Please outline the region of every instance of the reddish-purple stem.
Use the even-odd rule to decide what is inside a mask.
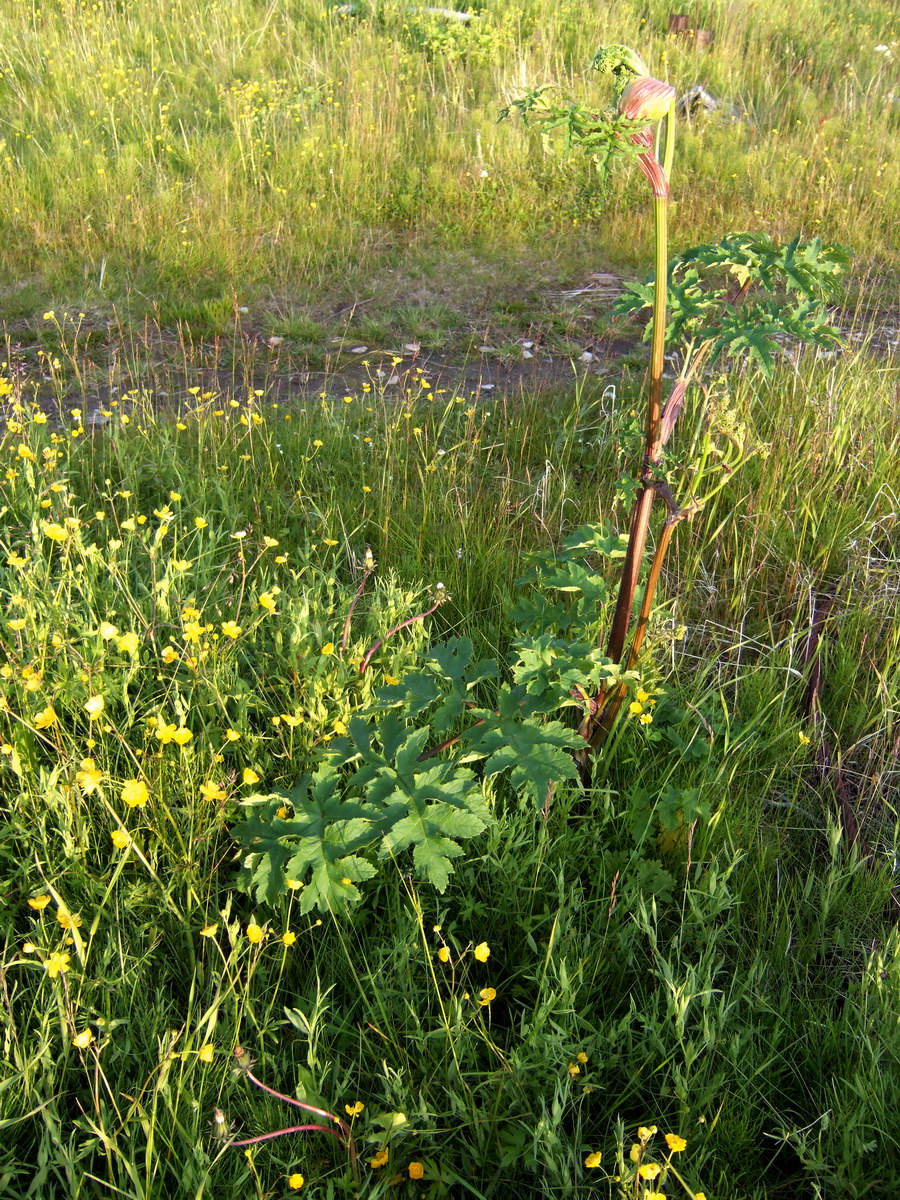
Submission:
[[[284,1128],[255,1137],[230,1143],[235,1147],[243,1147],[259,1143],[292,1133],[308,1131],[317,1131],[324,1132],[334,1137],[344,1146],[344,1139],[333,1129],[324,1125],[306,1124]]]
[[[248,1070],[244,1072],[249,1080],[256,1086],[268,1094],[288,1104],[332,1121],[340,1127],[345,1138],[350,1138],[350,1128],[339,1116],[278,1092],[260,1081]]]
[[[362,580],[351,603],[346,617],[341,644],[341,652],[345,652],[349,639],[352,619],[354,611],[362,595],[369,577],[373,571],[367,568],[364,572]]]
[[[371,660],[383,644],[392,636],[404,628],[418,621],[422,620],[436,611],[445,598],[441,593],[431,607],[427,610],[400,623],[387,632],[383,638],[376,641],[367,652],[360,664],[360,674],[364,674]]]
[[[354,1179],[358,1179],[357,1156],[356,1145],[349,1126],[337,1115],[279,1092],[263,1083],[247,1068],[243,1072],[256,1087],[275,1098],[283,1102],[334,1122],[340,1129],[340,1135],[330,1126],[311,1124],[288,1127],[239,1142],[232,1142],[233,1146],[247,1146],[295,1132],[311,1131],[324,1132],[336,1138],[347,1150]]]

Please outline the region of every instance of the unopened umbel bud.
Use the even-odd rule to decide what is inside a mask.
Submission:
[[[614,44],[598,48],[591,66],[601,74],[610,74],[620,77],[624,75],[640,76],[648,74],[647,68],[640,56],[632,48],[619,44]]]
[[[660,121],[666,116],[676,95],[675,88],[648,75],[644,75],[636,78],[626,87],[618,103],[618,110],[621,115],[630,120]]]

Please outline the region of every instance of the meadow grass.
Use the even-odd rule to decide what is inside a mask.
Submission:
[[[670,5],[659,3],[526,2],[486,8],[467,26],[381,3],[350,17],[323,4],[217,0],[198,8],[181,0],[50,0],[0,6],[2,129],[0,218],[5,276],[1,311],[23,337],[49,308],[83,311],[98,331],[115,330],[114,310],[130,323],[149,315],[165,328],[180,320],[202,333],[229,332],[236,316],[255,334],[298,320],[340,327],[333,308],[361,301],[366,319],[409,318],[422,306],[488,310],[516,280],[553,283],[611,264],[640,271],[651,258],[652,224],[633,202],[641,185],[626,171],[603,186],[586,157],[571,157],[497,116],[502,105],[526,87],[550,83],[602,107],[609,99],[587,66],[598,44],[629,43],[680,92],[701,81],[722,102],[723,112],[679,125],[679,167],[673,183],[675,249],[743,228],[765,229],[777,237],[824,232],[859,255],[858,277],[883,298],[896,296],[899,166],[891,151],[900,120],[896,69],[900,24],[890,0],[794,0],[789,4],[704,3],[690,11],[717,35],[709,51],[665,33]]]
[[[349,913],[305,912],[303,887],[266,906],[237,887],[241,853],[230,832],[254,795],[286,788],[391,681],[417,668],[428,645],[454,635],[507,665],[525,566],[585,521],[624,528],[639,436],[642,358],[541,389],[445,384],[391,350],[407,336],[458,352],[488,322],[513,340],[538,320],[565,351],[583,327],[546,304],[546,287],[607,265],[642,270],[652,237],[627,174],[601,189],[587,161],[568,159],[496,114],[523,87],[553,81],[581,96],[600,93],[583,69],[601,41],[629,41],[680,90],[699,80],[737,112],[681,126],[674,223],[681,245],[741,227],[824,235],[855,250],[861,310],[886,303],[897,280],[897,13],[886,1],[697,6],[698,22],[717,31],[710,52],[664,34],[669,5],[504,4],[463,27],[385,4],[352,17],[303,2],[48,2],[0,5],[4,138],[0,184],[7,347],[0,382],[0,784],[3,941],[0,953],[0,1196],[27,1197],[538,1196],[858,1197],[889,1194],[898,1166],[900,936],[896,929],[898,621],[897,366],[864,311],[842,357],[787,350],[770,381],[740,370],[712,382],[760,451],[675,537],[640,671],[654,720],[623,716],[600,755],[590,793],[559,785],[544,813],[506,784],[487,785],[493,825],[470,842],[443,894],[419,880],[409,854],[383,864]],[[347,1121],[358,1153],[358,1180],[340,1140],[315,1131],[233,1146],[308,1118],[254,1085],[254,1081]],[[809,631],[827,596],[820,716],[805,709]],[[669,829],[652,805],[665,794],[694,794],[707,817]],[[439,580],[450,597],[432,616],[389,638],[362,675],[362,656],[392,626],[427,607]],[[373,347],[342,374],[334,335]],[[378,561],[341,646],[369,546]],[[845,824],[848,801],[861,828],[855,845]]]
[[[48,416],[26,376],[9,372],[2,484],[4,912],[2,1004],[6,1064],[0,1094],[0,1179],[8,1196],[287,1196],[300,1173],[308,1195],[631,1195],[638,1126],[659,1125],[642,1162],[671,1162],[693,1190],[720,1197],[883,1194],[896,1164],[898,938],[889,914],[896,840],[897,500],[888,483],[899,440],[895,376],[863,350],[832,363],[807,354],[764,384],[739,374],[727,381],[732,404],[769,449],[679,535],[642,678],[659,693],[658,738],[626,718],[603,757],[590,798],[560,787],[546,817],[512,791],[494,791],[494,826],[473,844],[441,896],[398,860],[364,888],[363,905],[345,917],[300,913],[302,890],[265,909],[234,888],[238,854],[228,830],[251,793],[285,786],[386,680],[413,668],[424,645],[448,633],[472,637],[481,653],[506,654],[509,610],[528,550],[547,548],[583,519],[625,520],[615,478],[627,465],[634,396],[586,378],[564,394],[491,399],[436,391],[418,370],[390,389],[373,382],[289,404],[250,392],[184,392],[166,406],[135,388],[102,407],[97,425],[69,400]],[[261,1082],[351,1121],[362,1164],[358,1185],[335,1139],[300,1133],[242,1150],[228,1144],[303,1120],[232,1069],[240,1046]],[[831,587],[838,599],[827,642],[823,727],[804,718],[802,651],[814,592]],[[676,837],[630,814],[667,787],[700,787],[712,819]],[[873,858],[847,844],[832,783],[814,753],[823,734],[838,748]],[[438,577],[453,597],[429,620],[388,641],[365,676],[356,667],[366,648],[395,622],[420,610]],[[341,632],[368,544],[379,562],[341,654]],[[664,1131],[687,1139],[683,1154],[661,1144]]]

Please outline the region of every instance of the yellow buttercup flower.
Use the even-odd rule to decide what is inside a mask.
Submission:
[[[588,1055],[584,1052],[579,1052],[576,1056],[577,1061],[582,1064],[586,1064],[588,1061]]]
[[[488,1006],[496,998],[497,994],[496,990],[491,987],[487,987],[480,990],[479,997],[480,995],[479,1004],[482,1006]]]
[[[108,641],[115,637],[119,632],[117,627],[113,624],[107,621],[102,621],[98,631],[100,636],[103,640]]]
[[[638,1169],[638,1175],[643,1179],[652,1180],[658,1177],[661,1172],[661,1168],[659,1164],[653,1163],[642,1163]]]
[[[175,730],[171,739],[182,748],[189,743],[193,737],[193,733],[185,727],[181,726]]]
[[[387,1163],[389,1155],[388,1149],[386,1147],[377,1152],[375,1156],[368,1162],[373,1169],[378,1169],[382,1167]]]
[[[580,1066],[574,1062],[570,1062],[567,1067],[567,1070],[571,1078],[577,1077],[581,1072]]]
[[[264,592],[257,597],[257,601],[260,607],[266,611],[272,613],[276,612],[276,604],[274,596],[268,592]]]
[[[123,829],[119,828],[112,831],[110,836],[114,846],[118,849],[123,850],[128,848],[132,843],[132,837]]]
[[[365,1107],[364,1103],[360,1101],[356,1101],[353,1105],[345,1105],[345,1112],[351,1117],[357,1116],[363,1111]]]
[[[199,1061],[206,1063],[212,1062],[215,1051],[214,1043],[206,1043],[198,1050],[198,1057]]]
[[[78,929],[83,923],[81,916],[77,913],[73,913],[61,904],[57,909],[56,920],[63,929],[70,930]]]
[[[52,541],[63,542],[67,539],[68,535],[66,528],[57,523],[42,523],[42,531],[44,535]]]
[[[143,781],[137,780],[128,780],[122,786],[120,795],[123,802],[130,807],[141,807],[147,804],[149,797],[147,786]]]
[[[89,1029],[85,1029],[74,1036],[72,1040],[72,1045],[80,1049],[84,1049],[89,1047],[94,1037],[93,1032]]]
[[[653,1137],[658,1132],[658,1127],[654,1125],[647,1127],[642,1126],[638,1128],[638,1136],[642,1141],[646,1141]]]
[[[70,958],[69,954],[62,952],[53,952],[48,956],[43,965],[51,979],[55,979],[60,973],[64,973],[69,970]]]
[[[27,902],[30,907],[36,911],[41,911],[50,903],[51,897],[48,895],[44,894],[36,897],[29,898]]]
[[[265,936],[265,930],[256,923],[252,922],[247,925],[246,932],[247,939],[253,944],[257,944],[261,942]]]
[[[334,654],[335,646],[333,642],[327,642],[321,649],[321,655],[328,656]]]
[[[81,769],[75,775],[76,785],[86,794],[92,794],[103,780],[103,772],[97,768],[93,758],[85,758],[80,761]]]
[[[214,937],[218,929],[218,923],[212,923],[207,925],[199,931],[200,936],[207,937]]]
[[[490,948],[486,942],[482,942],[476,946],[473,953],[475,957],[478,961],[483,963],[487,961],[491,953]]]
[[[673,1152],[683,1152],[686,1148],[687,1142],[683,1137],[668,1132],[665,1136],[665,1140],[669,1148]]]
[[[282,943],[286,946],[291,946],[296,942],[297,938],[296,933],[290,930],[286,930],[281,936]]]
[[[296,1172],[288,1177],[288,1187],[294,1190],[300,1190],[304,1186],[305,1180],[303,1174]]]
[[[229,620],[221,624],[222,633],[229,638],[236,639],[242,633],[242,628],[237,622]]]
[[[247,766],[242,773],[242,782],[246,785],[251,785],[259,782],[261,777],[253,770]]]
[[[600,1165],[602,1158],[602,1152],[598,1151],[590,1153],[585,1159],[584,1162],[585,1167],[591,1169],[598,1167]]]
[[[423,1163],[416,1161],[411,1161],[408,1166],[408,1173],[411,1180],[420,1180],[424,1177],[425,1169]]]
[[[129,631],[122,635],[118,641],[118,649],[124,653],[134,654],[138,651],[140,643],[138,635],[134,631]]]
[[[47,707],[36,714],[32,718],[34,726],[38,729],[44,729],[52,727],[57,722],[58,718],[53,707],[48,705]]]
[[[437,956],[440,962],[445,963],[449,962],[451,956],[449,948],[445,946],[442,947],[437,950]]]
[[[105,703],[104,697],[100,695],[95,695],[88,698],[85,704],[85,709],[91,721],[98,719],[101,715],[104,709]]]
[[[160,656],[165,664],[168,665],[177,660],[179,656],[176,650],[170,645],[168,645],[162,649]]]
[[[227,795],[226,791],[217,784],[213,782],[206,782],[201,784],[199,790],[204,799],[211,801],[225,799]]]

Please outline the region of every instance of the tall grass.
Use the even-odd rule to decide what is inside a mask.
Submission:
[[[771,382],[738,372],[715,383],[764,451],[675,536],[640,673],[656,703],[650,724],[621,720],[590,795],[558,788],[546,814],[499,785],[490,796],[494,824],[470,845],[443,895],[416,882],[405,861],[386,862],[349,915],[302,913],[302,887],[265,909],[236,887],[239,854],[229,832],[252,794],[286,787],[384,684],[414,668],[430,641],[457,634],[503,664],[512,638],[508,615],[530,550],[546,550],[585,520],[625,526],[639,387],[632,374],[567,379],[556,391],[450,386],[388,351],[402,332],[436,345],[482,315],[527,310],[547,276],[644,265],[651,241],[625,175],[600,191],[589,164],[562,157],[495,115],[512,93],[549,80],[584,95],[597,86],[582,70],[601,41],[628,41],[680,89],[702,79],[727,111],[683,127],[675,227],[686,244],[737,226],[816,232],[852,246],[879,303],[897,278],[896,11],[884,0],[699,5],[696,20],[717,32],[710,52],[666,36],[667,4],[505,4],[462,26],[386,4],[353,16],[294,0],[115,0],[0,5],[0,229],[6,273],[0,452],[0,1039],[0,1194],[14,1198],[342,1196],[629,1196],[641,1194],[631,1153],[669,1166],[647,1188],[724,1198],[886,1196],[898,1172],[900,942],[895,922],[898,768],[898,390],[895,358],[871,354],[865,317],[842,358],[786,352]],[[246,1075],[349,1122],[361,1162],[358,1182],[339,1140],[310,1132],[234,1147],[290,1124],[291,1112]],[[804,708],[809,630],[827,595],[819,721]],[[652,817],[655,797],[694,791],[710,818],[670,830]],[[440,580],[451,598],[430,618],[387,640],[363,675],[358,667],[369,646],[422,605]],[[331,374],[334,332],[372,343],[353,373]],[[271,333],[316,358],[322,380],[299,380]],[[378,563],[340,648],[369,545]],[[864,836],[854,845],[843,822],[849,802]]]
[[[650,259],[651,230],[627,203],[635,185],[626,173],[601,189],[587,160],[569,160],[496,117],[503,100],[529,86],[551,82],[606,103],[585,65],[600,42],[629,42],[681,91],[701,80],[723,103],[722,113],[683,126],[679,173],[673,184],[678,239],[688,245],[745,226],[780,234],[822,232],[855,248],[871,280],[892,279],[897,265],[891,232],[898,224],[897,99],[898,14],[887,0],[855,4],[794,0],[788,5],[700,4],[696,17],[716,31],[709,51],[666,35],[665,4],[529,3],[486,8],[465,26],[385,3],[354,17],[320,4],[221,0],[198,7],[179,0],[52,0],[45,4],[7,4],[0,13],[2,128],[0,211],[7,318],[32,318],[60,304],[105,321],[113,305],[136,316],[154,312],[164,325],[183,318],[219,330],[244,306],[248,327],[350,300],[367,300],[374,313],[446,286],[446,262],[456,253],[489,263],[499,284],[521,264],[557,260],[549,271],[573,272],[612,261],[634,269]]]
[[[626,722],[589,803],[562,790],[545,820],[511,793],[495,795],[495,821],[440,896],[388,865],[351,918],[300,916],[296,892],[279,910],[257,910],[234,887],[235,852],[227,828],[251,791],[289,785],[314,746],[333,736],[385,678],[408,670],[425,640],[453,631],[502,656],[509,636],[503,617],[528,548],[545,548],[582,519],[625,519],[614,481],[628,451],[631,396],[585,383],[575,394],[498,403],[433,390],[420,374],[291,405],[249,391],[181,393],[168,408],[134,390],[105,406],[95,427],[69,402],[47,421],[13,374],[4,455],[2,780],[5,933],[0,994],[6,1065],[0,1090],[0,1173],[7,1196],[282,1196],[298,1173],[309,1195],[620,1195],[638,1125],[656,1124],[689,1143],[672,1161],[694,1190],[721,1197],[882,1194],[898,1163],[895,1019],[900,947],[888,917],[896,846],[896,500],[887,482],[898,447],[896,381],[861,352],[834,363],[805,358],[763,387],[736,375],[730,398],[771,453],[680,533],[644,677],[663,691],[653,729]],[[802,651],[813,590],[836,586],[823,696],[827,736],[841,751],[874,857],[870,863],[848,844],[802,708]],[[264,1083],[343,1116],[350,1107],[363,1170],[357,1186],[334,1139],[298,1134],[241,1151],[228,1144],[286,1125],[285,1108],[230,1069],[239,1045]],[[666,787],[701,788],[713,820],[674,837],[627,815]],[[439,577],[453,596],[432,621],[392,640],[361,679],[357,659]],[[376,585],[358,610],[347,656],[335,650],[368,543],[379,561]],[[148,803],[129,806],[124,787],[145,782]]]

